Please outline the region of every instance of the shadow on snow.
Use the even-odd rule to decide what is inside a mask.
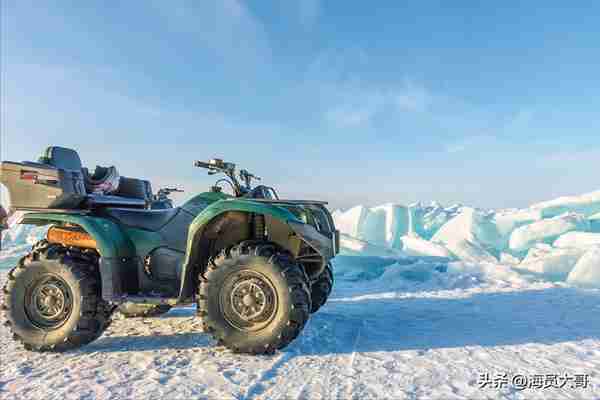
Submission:
[[[305,355],[346,354],[356,352],[386,352],[472,346],[482,346],[486,347],[532,343],[549,344],[586,339],[600,339],[600,319],[595,317],[600,307],[600,296],[597,292],[566,288],[474,294],[464,298],[365,299],[354,301],[337,301],[333,299],[319,312],[313,315],[303,334],[284,351],[297,356]],[[79,350],[85,352],[113,352],[170,349],[183,349],[212,346],[214,342],[207,334],[186,332],[182,334],[141,336],[105,337]],[[194,309],[172,310],[178,316],[193,316]]]

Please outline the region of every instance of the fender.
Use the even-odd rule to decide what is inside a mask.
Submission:
[[[205,228],[208,226],[220,216],[228,212],[233,211],[261,214],[265,214],[286,222],[291,222],[302,223],[302,221],[287,209],[272,204],[251,201],[251,199],[245,199],[240,200],[231,198],[226,200],[218,201],[210,205],[197,215],[189,227],[186,254],[182,268],[182,278],[179,296],[180,301],[187,297],[191,294],[191,289],[189,285],[192,279],[191,273],[195,269],[190,266],[197,260],[200,255],[196,254],[199,249],[193,245],[201,239]]]
[[[138,286],[137,269],[137,258],[135,246],[118,225],[110,220],[86,215],[82,213],[37,213],[26,213],[18,223],[22,224],[45,225],[53,223],[68,223],[80,226],[96,241],[100,255],[100,272],[102,284],[102,298],[109,301],[121,296]]]

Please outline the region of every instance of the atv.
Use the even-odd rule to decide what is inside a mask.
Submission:
[[[26,349],[38,351],[64,351],[87,344],[99,337],[110,323],[112,314],[117,308],[129,315],[156,316],[177,305],[195,303],[202,328],[223,345],[235,352],[255,354],[271,353],[286,346],[300,334],[309,317],[326,302],[333,286],[332,259],[339,250],[339,234],[324,201],[281,200],[273,188],[263,185],[251,186],[259,178],[245,170],[237,171],[235,164],[216,159],[206,162],[196,161],[194,166],[207,169],[209,174],[225,174],[208,192],[197,194],[176,208],[167,200],[168,191],[153,196],[149,182],[120,176],[111,168],[111,180],[118,178],[118,184],[102,182],[102,168],[91,175],[84,169],[76,151],[61,147],[49,147],[38,162],[1,162],[0,182],[8,187],[11,203],[10,212],[24,211],[17,223],[49,226],[45,239],[37,243],[8,274],[2,308],[14,338],[23,343]],[[97,191],[98,187],[111,187],[111,192]],[[230,186],[230,195],[223,190],[223,184]]]

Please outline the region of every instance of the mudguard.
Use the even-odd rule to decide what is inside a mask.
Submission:
[[[195,218],[189,227],[185,258],[183,263],[182,272],[182,277],[179,296],[182,300],[186,295],[186,285],[190,283],[191,279],[190,273],[193,269],[191,265],[197,256],[194,252],[194,243],[201,238],[205,227],[221,215],[228,212],[234,211],[269,215],[273,217],[286,222],[290,221],[302,223],[293,213],[284,208],[269,204],[252,201],[249,199],[232,199],[218,201],[208,206],[200,213]]]
[[[89,216],[82,213],[67,213],[38,212],[25,214],[18,224],[45,225],[55,223],[67,223],[77,225],[84,229],[96,241],[100,255],[100,271],[102,283],[102,297],[109,301],[121,296],[138,286],[137,267],[137,257],[134,244],[117,224],[107,219]]]

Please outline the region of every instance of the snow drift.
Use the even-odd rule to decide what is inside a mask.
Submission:
[[[517,251],[526,251],[534,245],[538,243],[551,243],[562,234],[573,231],[581,231],[585,232],[589,230],[589,223],[582,214],[569,213],[564,215],[538,221],[521,227],[511,233],[509,245],[510,249]]]
[[[562,197],[549,201],[535,204],[530,207],[533,210],[539,210],[544,218],[554,217],[569,212],[574,212],[587,217],[595,214],[600,213],[600,190],[578,196],[572,196]]]
[[[346,239],[342,243],[342,254],[360,256],[360,252],[347,248],[344,244],[358,239],[369,255],[390,255],[393,251],[397,256],[410,257],[439,257],[473,264],[502,266],[527,276],[552,281],[565,281],[582,286],[600,287],[600,264],[597,259],[597,250],[600,246],[600,190],[579,196],[570,196],[535,204],[528,208],[490,211],[461,206],[444,207],[438,203],[432,203],[426,207],[419,203],[408,206],[389,204],[372,208],[357,206],[348,210],[333,212],[336,224]]]

